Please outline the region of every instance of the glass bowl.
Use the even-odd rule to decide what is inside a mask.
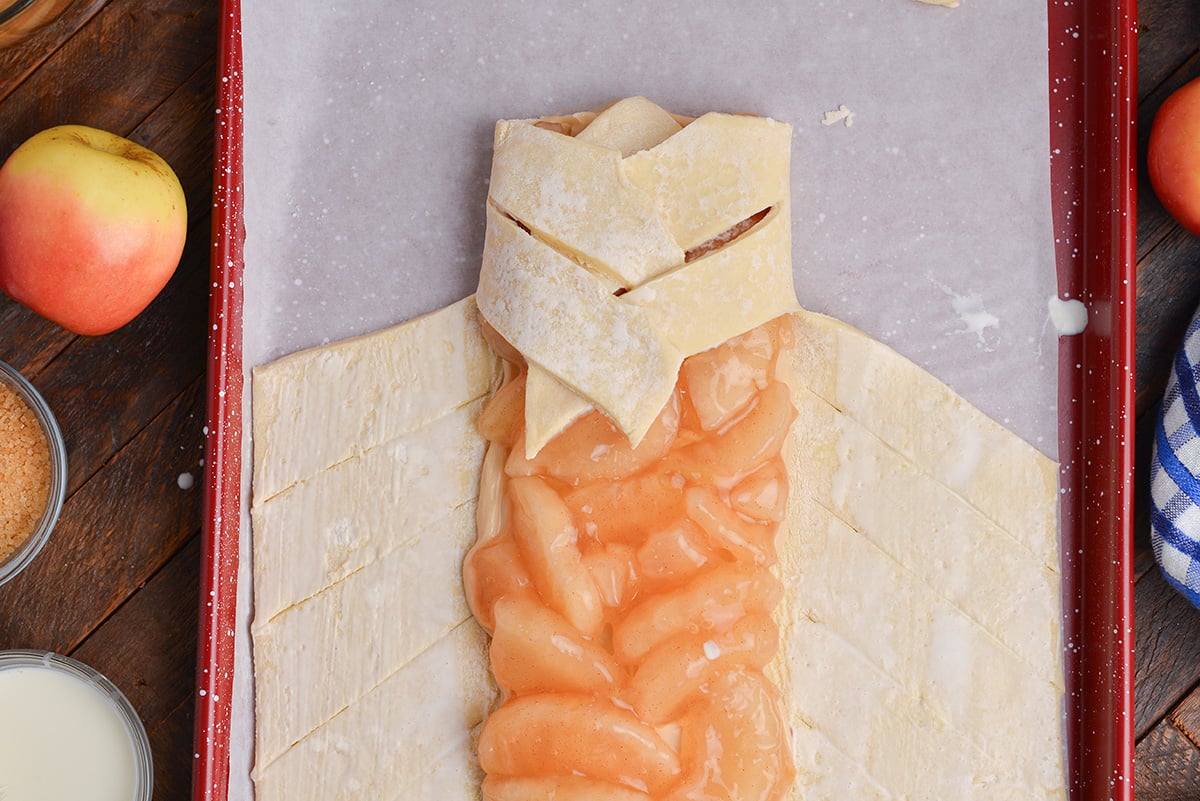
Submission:
[[[67,480],[66,448],[61,432],[53,414],[43,398],[31,384],[16,370],[0,360],[0,385],[9,388],[32,409],[47,442],[50,460],[50,488],[46,505],[36,526],[24,542],[5,558],[0,558],[0,585],[13,578],[25,568],[42,549],[56,524],[65,499]]]
[[[153,788],[153,760],[144,726],[130,702],[110,680],[92,668],[71,658],[40,650],[0,650],[0,712],[0,743],[6,743],[4,755],[30,768],[7,780],[17,782],[16,793],[21,796],[21,781],[38,784],[37,789],[55,789],[43,787],[43,777],[65,773],[67,783],[86,783],[89,792],[100,790],[106,773],[112,778],[110,785],[120,796],[105,795],[105,801],[151,801]],[[130,794],[126,799],[122,788],[130,787]],[[24,671],[24,677],[14,671]]]

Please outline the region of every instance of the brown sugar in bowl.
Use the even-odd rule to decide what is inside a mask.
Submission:
[[[65,446],[59,427],[45,400],[19,372],[4,362],[0,362],[0,585],[14,577],[30,563],[44,545],[56,523],[65,498],[66,484],[66,461]]]

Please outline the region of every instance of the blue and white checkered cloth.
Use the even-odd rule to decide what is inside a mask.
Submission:
[[[1188,326],[1183,344],[1176,355],[1156,427],[1151,473],[1151,535],[1154,554],[1166,580],[1200,608],[1200,465],[1200,334],[1200,312]]]

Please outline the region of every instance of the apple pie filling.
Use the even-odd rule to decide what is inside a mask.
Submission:
[[[468,600],[478,621],[491,635],[490,662],[504,699],[483,724],[478,746],[485,799],[728,799],[767,801],[785,796],[793,779],[790,738],[778,691],[762,672],[778,650],[778,629],[771,617],[782,592],[774,573],[776,534],[786,511],[787,476],[781,452],[795,412],[779,372],[792,338],[787,318],[780,318],[684,361],[673,395],[636,447],[601,411],[587,412],[529,458],[524,445],[524,398],[527,370],[520,362],[508,363],[509,377],[481,415],[480,427],[491,448],[484,468],[479,538],[463,565]]]

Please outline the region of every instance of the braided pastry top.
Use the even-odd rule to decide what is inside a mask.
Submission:
[[[498,122],[487,212],[487,229],[477,301],[483,318],[523,355],[528,365],[525,450],[530,456],[591,407],[604,411],[636,445],[669,399],[682,361],[798,307],[792,281],[788,195],[791,126],[764,117],[711,113],[692,121],[674,117],[644,98],[629,98],[602,111],[575,136],[566,135],[578,125],[522,120]]]

